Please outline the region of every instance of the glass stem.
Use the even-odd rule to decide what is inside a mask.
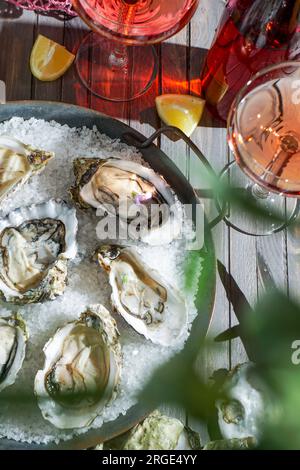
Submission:
[[[128,71],[128,58],[127,49],[125,45],[120,44],[119,43],[111,53],[109,57],[109,65],[111,69],[116,71],[119,70],[124,69],[125,73],[129,72]]]
[[[118,25],[119,25],[117,33],[126,36],[128,32],[128,28],[131,26],[134,21],[138,0],[123,0],[121,3],[119,12],[118,21]],[[124,69],[124,73],[128,73],[128,51],[127,46],[121,43],[115,43],[117,44],[114,50],[110,55],[109,60],[109,64],[112,70],[120,70]]]
[[[258,184],[254,183],[256,184],[252,184],[250,190],[251,188],[251,193],[255,199],[266,199],[268,198],[270,193],[269,192],[268,190]]]

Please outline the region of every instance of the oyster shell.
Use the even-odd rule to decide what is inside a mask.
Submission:
[[[203,448],[202,450],[220,450],[254,450],[257,445],[257,444],[256,440],[252,437],[248,437],[246,438],[240,438],[242,439],[236,438],[228,439],[212,441],[208,442]]]
[[[130,238],[137,239],[152,245],[159,245],[170,242],[181,234],[182,228],[182,211],[177,203],[173,192],[165,180],[151,169],[132,161],[123,160],[115,158],[104,159],[86,158],[81,158],[74,161],[74,173],[76,178],[75,185],[70,188],[70,193],[74,201],[83,209],[92,208],[102,208],[111,215],[117,216],[121,224],[126,227]],[[139,223],[133,223],[137,218],[137,211],[139,211]]]
[[[118,338],[119,334],[115,322],[107,310],[101,305],[95,305],[90,307],[80,316],[79,320],[67,324],[58,330],[44,347],[45,361],[44,368],[36,374],[34,389],[38,399],[38,403],[44,418],[58,428],[65,429],[79,428],[87,426],[99,415],[106,404],[116,396],[120,379],[121,364],[122,360],[121,349]]]
[[[0,318],[0,392],[10,385],[14,384],[18,373],[22,366],[25,357],[26,345],[28,337],[25,324],[22,318],[19,314],[15,314],[10,317]]]
[[[54,298],[63,293],[66,285],[68,259],[76,257],[77,246],[76,242],[77,222],[75,209],[71,208],[63,201],[52,199],[44,203],[19,208],[12,212],[5,218],[0,220],[0,292],[5,301],[21,304],[31,303]]]
[[[5,136],[0,136],[0,202],[11,192],[15,190],[21,185],[25,183],[32,175],[43,170],[49,161],[54,157],[54,153],[36,149],[24,144],[13,137],[3,135]]]
[[[128,248],[115,245],[105,245],[97,249],[95,256],[98,262],[109,274],[109,281],[112,288],[111,301],[118,313],[138,332],[154,343],[169,346],[180,337],[187,322],[187,310],[185,302],[174,288],[161,279],[158,273],[142,262],[133,248]]]
[[[178,419],[169,417],[156,410],[152,413],[141,423],[137,425],[128,432],[118,437],[96,447],[95,450],[200,450],[201,446],[199,434],[186,427]]]
[[[251,437],[258,441],[261,436],[264,424],[270,413],[274,411],[271,403],[270,396],[264,384],[257,380],[252,363],[245,363],[237,366],[229,372],[222,388],[222,393],[226,395],[226,398],[219,400],[216,404],[218,412],[218,422],[221,433],[224,439],[245,439]]]

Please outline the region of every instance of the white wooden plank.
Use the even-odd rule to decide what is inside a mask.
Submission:
[[[188,75],[187,52],[189,33],[188,27],[186,27],[173,37],[169,39],[167,43],[163,43],[161,47],[161,61],[162,79],[161,90],[162,94],[169,93],[187,93],[188,89]],[[181,141],[174,142],[166,137],[161,137],[161,148],[173,161],[179,168],[183,174],[187,175],[187,148],[185,143]]]
[[[200,71],[205,53],[204,49],[209,48],[216,27],[224,7],[219,0],[203,0],[191,23],[191,42],[190,69],[191,91],[195,93],[200,93]],[[227,154],[226,133],[225,129],[213,128],[214,120],[207,115],[205,119],[206,127],[200,125],[192,136],[193,140],[208,159],[218,173],[227,162]],[[199,368],[208,378],[216,370],[220,368],[228,368],[230,364],[229,343],[218,343],[212,351],[208,351],[203,358],[199,358]],[[213,319],[209,331],[209,336],[213,338],[228,328],[229,324],[229,304],[223,287],[218,277],[216,300]],[[229,261],[228,228],[221,222],[214,230],[214,238],[217,258],[228,268]],[[209,187],[203,167],[191,153],[189,163],[189,179],[192,185],[197,188],[205,188]],[[206,426],[189,416],[188,423],[191,427],[199,432],[203,443],[209,441]],[[207,202],[204,207],[210,217],[214,214],[212,202]]]
[[[42,15],[36,15],[37,19],[37,23],[33,40],[35,41],[36,37],[41,34],[58,43],[63,45],[64,33],[64,22],[60,21],[55,18]],[[33,99],[42,100],[47,100],[60,101],[61,97],[62,78],[51,82],[43,82],[33,78]]]
[[[266,268],[271,276],[277,288],[278,288],[287,293],[288,289],[287,250],[286,231],[267,237],[263,237],[257,238],[256,245],[257,253],[260,253],[263,257],[266,264]],[[265,293],[265,286],[263,281],[259,272],[259,265],[258,267],[257,277],[258,287],[258,295],[259,297]]]
[[[89,106],[89,91],[81,84],[76,70],[75,63],[73,65],[62,78],[62,101],[68,103],[72,103],[87,107]],[[88,27],[80,18],[76,17],[65,22],[64,35],[64,46],[72,53],[76,54],[82,40],[89,31]]]
[[[29,66],[29,59],[32,46],[32,39],[36,21],[36,15],[32,12],[24,11],[22,15],[12,20],[0,20],[0,79],[6,82],[7,100],[11,100],[30,99],[31,95],[31,83],[32,77]]]

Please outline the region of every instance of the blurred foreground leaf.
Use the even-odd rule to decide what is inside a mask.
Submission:
[[[266,449],[295,450],[300,450],[300,372],[299,367],[292,369],[277,368],[266,370],[261,369],[261,373],[263,373],[264,377],[273,392],[278,403],[278,410],[270,420],[266,423],[263,438],[259,448]]]
[[[266,367],[282,367],[296,369],[292,362],[292,355],[293,351],[292,346],[295,340],[300,340],[300,306],[281,292],[277,291],[269,291],[258,303],[251,315],[247,315],[241,325],[243,334],[252,345],[252,349],[255,349],[255,361],[259,366]]]
[[[265,425],[264,435],[260,447],[264,449],[300,449],[300,366],[293,359],[294,355],[296,360],[300,359],[300,353],[298,354],[296,349],[300,350],[300,306],[280,291],[269,291],[257,305],[252,315],[249,315],[243,324],[242,329],[255,350],[256,371],[264,382],[269,386],[270,397],[276,404],[274,412]]]
[[[173,358],[167,365],[165,365],[155,372],[151,380],[140,395],[140,399],[147,402],[151,407],[155,408],[164,403],[176,404],[185,408],[188,413],[200,419],[208,419],[212,413],[216,396],[212,389],[202,380],[192,364],[188,359],[188,357],[184,352]]]

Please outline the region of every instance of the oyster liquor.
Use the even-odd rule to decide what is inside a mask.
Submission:
[[[104,465],[125,465],[131,468],[140,463],[151,465],[159,464],[164,465],[181,465],[196,464],[197,456],[196,452],[194,455],[181,453],[179,454],[167,454],[163,453],[159,454],[152,452],[154,453],[149,454],[145,454],[145,457],[140,456],[144,454],[139,453],[139,456],[118,456],[110,454],[110,455],[102,457],[101,462]]]

